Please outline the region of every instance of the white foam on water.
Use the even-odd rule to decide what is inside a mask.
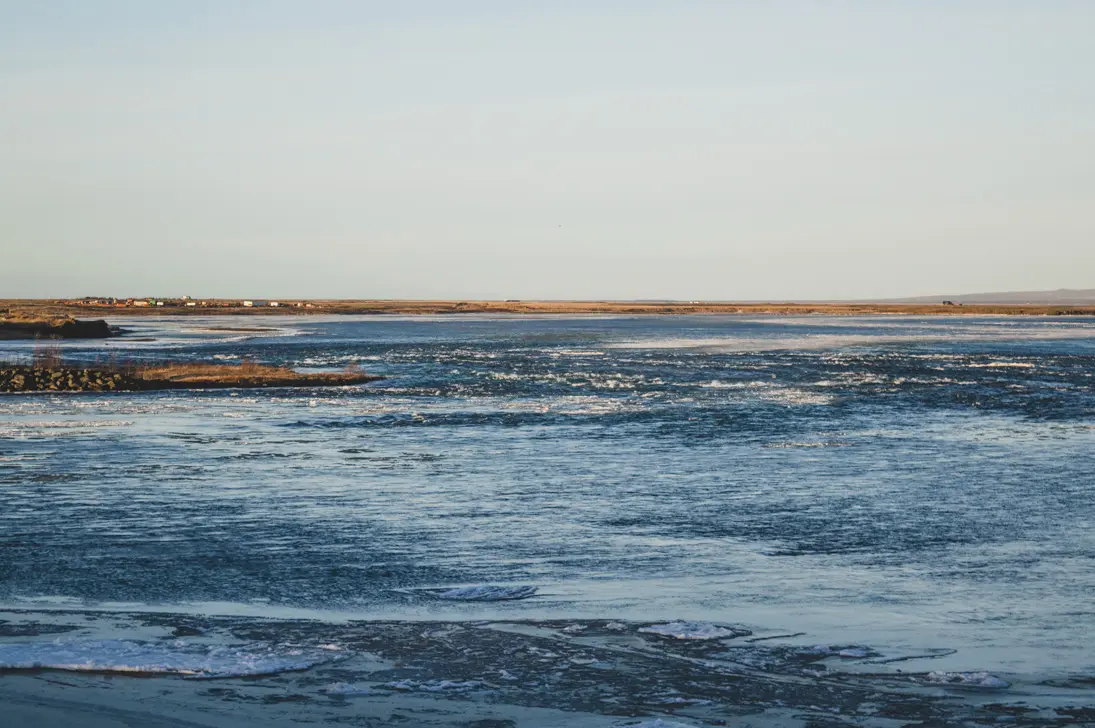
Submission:
[[[829,441],[805,442],[790,441],[792,442],[786,442],[768,443],[762,446],[767,449],[785,449],[808,448],[849,447],[853,445],[849,442]]]
[[[704,622],[678,621],[669,623],[655,625],[639,628],[638,632],[642,633],[653,634],[679,639],[696,640],[710,640],[736,636],[740,633],[733,630]]]
[[[134,421],[118,420],[73,420],[69,421],[10,422],[2,423],[16,430],[48,430],[59,429],[63,430],[117,427],[124,427],[133,425]]]
[[[496,585],[481,585],[466,587],[455,588],[436,594],[439,598],[443,599],[461,601],[501,601],[523,599],[533,597],[537,592],[537,588],[533,586],[523,585],[508,586]]]
[[[1010,687],[1010,683],[986,672],[929,672],[925,678],[926,682],[957,687],[988,689],[1005,689]]]
[[[682,705],[686,706],[691,705],[699,706],[704,705],[711,705],[713,701],[704,699],[692,698],[687,698],[679,696],[673,696],[661,700],[660,703],[664,705]]]
[[[572,357],[588,357],[605,356],[605,352],[597,350],[567,349],[548,349],[540,351],[548,354],[554,358],[567,356]]]
[[[22,642],[0,643],[0,669],[51,669],[86,672],[117,672],[151,674],[170,674],[204,678],[263,675],[303,669],[334,659],[330,653],[291,647],[231,646],[186,643],[180,640],[168,642],[140,642],[125,640],[57,640],[48,642]]]
[[[774,403],[794,405],[829,405],[835,401],[835,397],[827,394],[821,394],[791,387],[765,391],[760,394],[760,399]]]
[[[745,381],[735,381],[713,380],[709,382],[696,385],[701,388],[714,389],[737,389],[754,388],[766,386],[773,386],[767,382]]]

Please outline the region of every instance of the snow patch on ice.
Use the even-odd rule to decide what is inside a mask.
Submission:
[[[1010,687],[1010,683],[986,672],[929,672],[925,679],[929,683],[963,687],[989,689],[1004,689]]]
[[[740,636],[741,633],[732,629],[717,626],[710,623],[686,621],[679,621],[655,625],[639,628],[640,633],[654,634],[678,639],[697,640],[708,640]]]

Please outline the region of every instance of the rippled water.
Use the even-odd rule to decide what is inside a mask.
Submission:
[[[277,614],[586,616],[734,621],[876,644],[959,648],[971,667],[1056,671],[1095,670],[1088,642],[1095,625],[1095,320],[1082,318],[466,317],[125,319],[129,336],[107,342],[66,342],[70,358],[257,360],[303,368],[339,368],[355,362],[389,379],[362,388],[0,396],[0,600],[7,604],[131,606]],[[535,586],[533,598],[491,604],[439,599],[444,590],[484,584]],[[32,345],[4,342],[0,356],[26,355]]]

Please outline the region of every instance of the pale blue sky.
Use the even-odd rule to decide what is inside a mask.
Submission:
[[[792,299],[872,297],[1095,285],[1095,1],[729,2],[444,2],[0,0],[0,297],[117,294],[347,297]]]

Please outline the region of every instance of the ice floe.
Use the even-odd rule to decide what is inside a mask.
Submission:
[[[689,621],[677,621],[670,623],[651,625],[638,629],[640,633],[652,634],[687,640],[707,640],[741,636],[743,632],[728,628],[720,627],[710,623]]]
[[[520,585],[505,586],[499,585],[481,585],[466,587],[454,588],[437,594],[438,598],[459,601],[501,601],[523,599],[531,597],[537,593],[536,586]]]
[[[1010,687],[1010,683],[986,672],[929,672],[925,678],[926,682],[937,684],[959,687],[989,689],[1004,689]]]
[[[238,646],[222,646],[187,644],[180,640],[164,643],[141,642],[122,640],[91,640],[69,641],[57,640],[49,642],[22,642],[0,643],[0,669],[53,669],[73,671],[172,674],[193,677],[220,677],[265,675],[308,668],[333,659],[332,653],[286,647]]]

